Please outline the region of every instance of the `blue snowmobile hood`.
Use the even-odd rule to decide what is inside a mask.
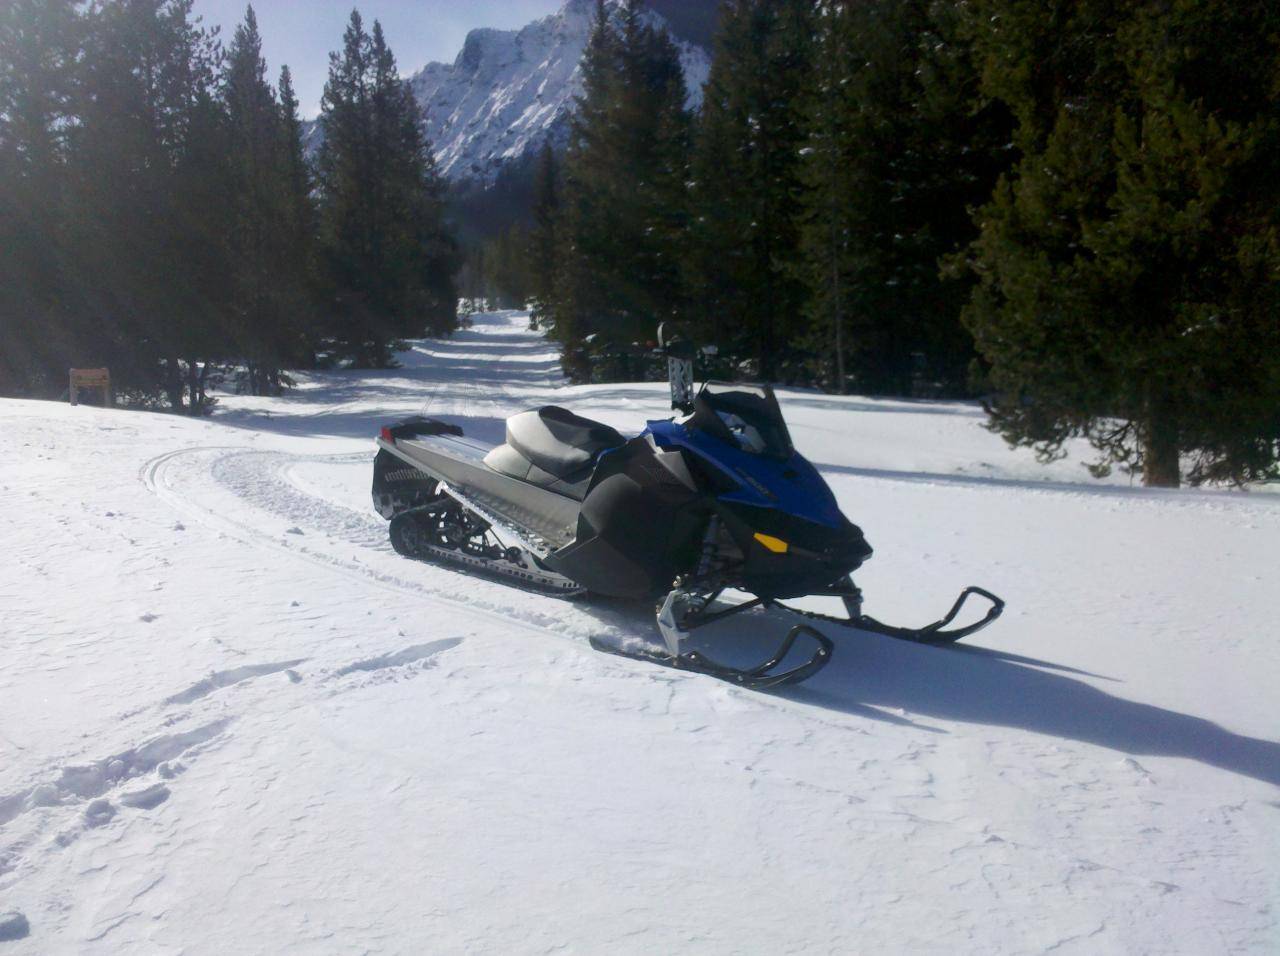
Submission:
[[[787,459],[777,459],[747,452],[705,431],[671,420],[647,421],[646,434],[651,435],[656,445],[664,449],[679,447],[692,452],[738,483],[739,489],[718,496],[723,500],[772,509],[831,528],[842,528],[846,522],[830,489],[817,470],[807,459],[794,451]]]

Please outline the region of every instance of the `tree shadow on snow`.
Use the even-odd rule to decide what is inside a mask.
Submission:
[[[987,475],[911,471],[843,465],[823,462],[814,462],[821,473],[921,484],[939,484],[985,488],[1010,488],[1022,490],[1132,499],[1149,499],[1185,505],[1196,505],[1246,496],[1253,507],[1280,507],[1280,496],[1259,495],[1235,489],[1217,489],[1209,490],[1152,488],[1114,484],[1089,483],[1084,479],[1078,482],[1032,478],[1015,478]]]
[[[470,332],[459,332],[455,338],[416,343],[409,350],[396,353],[400,368],[301,373],[301,386],[276,399],[230,403],[216,410],[213,421],[222,426],[302,437],[372,437],[381,426],[415,414],[463,424],[468,436],[496,443],[502,441],[503,429],[495,429],[491,422],[545,403],[556,390],[547,386],[559,376],[560,362],[543,343],[527,341],[527,333],[477,336]],[[492,418],[473,414],[473,410],[491,413]],[[446,410],[459,411],[460,415],[445,414]]]

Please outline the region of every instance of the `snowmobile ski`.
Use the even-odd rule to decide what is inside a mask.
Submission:
[[[757,607],[775,608],[813,620],[924,645],[946,646],[985,627],[1001,615],[1005,602],[979,586],[966,588],[941,620],[919,628],[894,627],[861,612],[861,593],[848,578],[841,588],[829,590],[828,595],[843,597],[850,614],[845,618],[795,608],[781,601],[756,598],[715,611],[708,610],[720,592],[701,593],[690,589],[672,589],[657,612],[657,626],[665,642],[662,650],[647,646],[632,649],[593,636],[590,646],[603,652],[681,670],[701,673],[753,689],[766,689],[797,683],[815,675],[830,661],[834,645],[830,639],[811,626],[799,623],[791,628],[771,658],[754,668],[740,669],[719,663],[696,651],[682,652],[679,647],[694,629]],[[808,661],[787,671],[775,671],[803,633],[820,645]],[[969,625],[946,629],[974,594],[987,598],[992,603],[983,618]]]
[[[773,655],[755,667],[744,669],[735,668],[713,660],[697,651],[673,652],[666,648],[659,649],[648,645],[634,649],[593,636],[589,641],[593,649],[616,656],[686,671],[703,674],[751,689],[771,689],[801,682],[813,676],[830,662],[834,646],[831,640],[811,626],[799,624],[792,627]],[[775,671],[801,635],[806,635],[818,643],[818,647],[807,661],[793,668],[782,671]]]
[[[943,646],[951,644],[984,628],[1001,616],[1006,603],[990,591],[976,586],[969,586],[963,590],[947,613],[939,620],[918,629],[887,624],[861,612],[861,591],[848,579],[844,588],[829,593],[843,598],[850,615],[845,618],[799,609],[781,602],[776,604],[794,614],[816,620],[909,642],[933,646]],[[974,594],[987,599],[991,605],[980,620],[964,626],[947,629]]]
[[[666,654],[643,654],[641,658],[681,669],[695,671],[755,689],[778,687],[808,679],[829,663],[833,649],[832,641],[812,627],[802,624],[793,626],[770,657],[752,669],[737,669],[715,661],[696,651],[681,653],[680,646],[693,630],[761,606],[769,606],[771,602],[759,597],[716,611],[709,610],[721,591],[702,592],[686,588],[677,588],[668,593],[657,614],[657,625],[666,646]],[[803,633],[817,642],[818,647],[807,662],[786,671],[775,671]]]

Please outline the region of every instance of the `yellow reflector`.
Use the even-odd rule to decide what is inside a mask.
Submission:
[[[762,544],[767,549],[775,553],[784,553],[788,551],[788,544],[779,538],[761,533],[755,533],[754,538]]]

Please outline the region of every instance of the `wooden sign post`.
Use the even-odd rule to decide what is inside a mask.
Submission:
[[[93,389],[101,391],[103,408],[112,405],[111,397],[109,369],[104,368],[96,369],[70,369],[70,385],[69,389],[70,405],[78,405],[79,389]]]

